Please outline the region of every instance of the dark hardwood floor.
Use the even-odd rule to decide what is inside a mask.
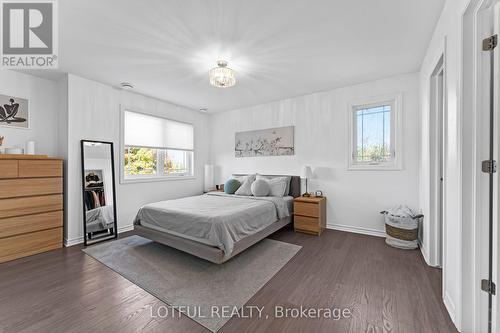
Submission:
[[[381,238],[328,230],[319,237],[296,233],[289,229],[276,232],[271,238],[300,245],[304,248],[252,298],[247,305],[264,306],[271,319],[255,319],[233,318],[218,332],[456,332],[441,300],[441,271],[426,265],[419,251],[403,251],[388,247]],[[210,332],[186,316],[160,318],[151,316],[163,303],[105,266],[82,252],[79,245],[9,262],[0,265],[0,332],[140,332]],[[348,308],[352,310],[352,317],[348,319],[293,319],[273,318],[274,309],[276,305],[290,307],[313,307]]]

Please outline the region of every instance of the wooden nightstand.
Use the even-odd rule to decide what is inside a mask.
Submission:
[[[311,234],[319,236],[326,227],[326,197],[298,197],[294,199],[294,227],[295,231]]]

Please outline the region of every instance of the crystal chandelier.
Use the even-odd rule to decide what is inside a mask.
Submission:
[[[218,67],[210,69],[209,74],[210,84],[216,87],[225,88],[234,86],[236,82],[234,70],[227,67],[227,62],[223,60],[219,60],[217,63]]]

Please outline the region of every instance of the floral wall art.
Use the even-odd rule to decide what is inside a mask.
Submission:
[[[282,127],[259,130],[240,132],[235,133],[235,157],[246,157],[269,156],[279,156],[294,155],[294,126],[290,126],[286,127]]]
[[[20,98],[7,95],[0,95],[0,126],[10,127],[15,128],[29,128],[29,119],[28,100]]]

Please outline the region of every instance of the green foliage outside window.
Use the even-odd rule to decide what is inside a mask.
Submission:
[[[157,160],[157,153],[156,149],[144,148],[136,148],[130,147],[125,149],[125,175],[152,175],[156,174]]]
[[[388,146],[384,145],[370,144],[372,145],[366,145],[363,147],[358,145],[357,152],[357,161],[364,162],[382,162],[389,161],[391,157]]]

